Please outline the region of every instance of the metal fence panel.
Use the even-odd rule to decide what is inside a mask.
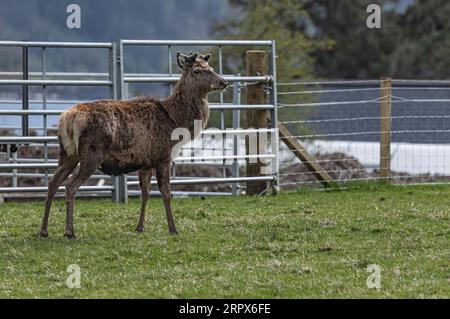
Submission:
[[[216,134],[228,134],[269,133],[276,137],[276,106],[275,45],[274,41],[243,41],[227,40],[223,41],[143,40],[122,40],[115,42],[96,43],[84,42],[42,42],[0,41],[0,46],[12,46],[22,48],[23,56],[23,72],[0,72],[0,86],[22,86],[22,101],[12,99],[0,100],[0,106],[22,104],[22,109],[0,109],[0,116],[21,116],[23,122],[19,126],[5,125],[0,128],[22,129],[22,136],[0,136],[0,146],[5,145],[6,149],[4,162],[0,164],[0,170],[9,172],[0,173],[0,178],[12,178],[12,187],[0,187],[0,193],[37,192],[44,192],[52,175],[49,171],[57,166],[56,159],[49,158],[49,150],[58,147],[56,136],[50,136],[49,117],[58,115],[65,110],[48,109],[50,105],[59,104],[66,105],[80,103],[84,101],[50,99],[47,94],[47,88],[51,86],[61,86],[108,87],[111,99],[127,99],[129,94],[129,84],[138,83],[166,83],[172,90],[172,84],[179,80],[180,75],[173,72],[172,67],[173,46],[197,46],[218,48],[219,56],[219,71],[227,81],[232,82],[237,93],[231,102],[226,102],[222,93],[218,103],[210,103],[210,110],[220,112],[222,125],[219,130],[201,132],[206,136]],[[215,156],[208,155],[200,157],[181,157],[175,161],[171,184],[176,185],[188,185],[222,183],[233,185],[233,194],[238,194],[237,189],[242,189],[242,182],[254,180],[264,180],[277,183],[278,147],[272,147],[270,154],[252,155],[238,155],[239,146],[235,138],[232,147],[222,144],[222,154]],[[108,72],[48,72],[46,48],[85,48],[106,49],[108,62]],[[223,48],[227,46],[254,46],[265,47],[271,52],[270,73],[252,77],[228,74],[223,74]],[[125,72],[124,49],[130,46],[158,46],[167,47],[168,73],[141,73]],[[86,186],[79,189],[83,191],[96,191],[101,192],[110,191],[113,200],[125,202],[129,194],[136,194],[135,190],[127,188],[136,186],[137,176],[112,177],[111,185]],[[257,130],[253,132],[241,130],[239,124],[240,110],[266,109],[271,111],[272,123],[272,130]],[[240,89],[248,82],[265,82],[271,89],[270,104],[254,105],[240,104]],[[241,177],[238,173],[240,161],[255,158],[270,159],[274,166],[274,175],[258,177]],[[189,178],[176,176],[176,164],[181,162],[185,165],[202,166],[214,165],[217,161],[221,162],[224,173],[222,177],[202,176]],[[16,152],[11,151],[16,145],[42,149],[44,159],[18,157]],[[42,71],[28,72],[29,51],[30,47],[41,49]],[[44,178],[44,185],[31,187],[18,186],[18,178]],[[42,87],[42,100],[29,99],[29,87]],[[233,112],[232,130],[226,129],[224,113],[228,111]],[[42,116],[42,126],[30,125],[29,116]],[[44,173],[22,173],[22,169],[42,169]],[[110,178],[101,174],[96,174],[92,177],[100,181]],[[225,172],[228,165],[234,165],[231,176],[226,176]],[[30,130],[38,132],[39,136],[30,136]],[[30,109],[36,105],[42,105],[42,109]]]

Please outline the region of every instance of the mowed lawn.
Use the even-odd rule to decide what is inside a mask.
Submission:
[[[344,191],[302,191],[263,197],[218,197],[173,199],[175,220],[181,235],[172,237],[168,232],[162,202],[157,198],[151,198],[145,233],[139,234],[133,232],[138,219],[139,199],[133,199],[126,205],[113,203],[109,200],[77,200],[75,211],[75,230],[78,240],[71,241],[63,237],[65,215],[63,200],[53,203],[48,239],[37,238],[43,202],[0,203],[0,298],[44,298],[48,297],[77,298],[221,298],[429,298],[450,298],[450,186],[381,187],[366,186]],[[81,289],[69,289],[66,284],[67,266],[75,263],[81,268]],[[366,283],[370,263],[380,266],[381,289],[369,289]]]

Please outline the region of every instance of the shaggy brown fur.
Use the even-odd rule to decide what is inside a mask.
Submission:
[[[158,184],[165,207],[170,233],[177,234],[170,205],[171,192],[169,183],[172,147],[179,142],[171,140],[172,131],[177,128],[187,128],[194,138],[194,120],[201,120],[204,128],[208,120],[209,110],[207,94],[212,91],[225,89],[228,83],[213,71],[208,62],[210,55],[198,55],[197,53],[187,56],[177,53],[177,62],[183,72],[180,80],[177,84],[172,95],[166,98],[143,97],[127,101],[101,100],[77,105],[61,114],[58,134],[60,143],[59,165],[49,185],[40,235],[44,237],[48,236],[48,219],[52,201],[57,190],[79,163],[79,169],[68,178],[66,185],[66,222],[65,237],[75,238],[73,226],[73,208],[76,191],[98,168],[106,174],[117,175],[139,170],[139,179],[142,195],[140,217],[136,230],[141,233],[144,229],[145,209],[149,197],[151,174],[151,169],[155,169]]]

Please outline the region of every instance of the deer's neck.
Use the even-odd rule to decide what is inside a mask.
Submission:
[[[193,135],[194,129],[194,124],[196,120],[202,121],[202,128],[206,127],[209,115],[209,107],[206,93],[196,92],[187,86],[185,86],[180,80],[174,89],[173,94],[162,101],[163,104],[170,117],[174,123],[175,127],[187,128]]]

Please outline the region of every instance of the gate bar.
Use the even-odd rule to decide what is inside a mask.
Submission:
[[[140,82],[156,82],[160,83],[169,82],[176,82],[180,79],[180,75],[175,75],[171,76],[161,76],[139,77],[124,77],[124,81],[127,82],[139,83]],[[272,77],[267,75],[265,76],[236,76],[224,75],[223,78],[229,82],[260,82],[267,83],[272,81]]]
[[[147,45],[166,46],[168,45],[177,46],[236,46],[272,46],[272,40],[122,40],[122,43],[126,45]]]
[[[22,87],[22,109],[24,110],[28,110],[29,108],[29,96],[28,85],[26,84],[28,81],[28,47],[23,47],[22,50],[22,77],[24,84]],[[28,115],[23,115],[22,118],[22,136],[27,136],[29,135],[28,126]]]
[[[50,42],[28,41],[0,41],[0,46],[28,47],[52,47],[57,48],[55,47],[74,48],[110,48],[113,44],[110,42]]]

